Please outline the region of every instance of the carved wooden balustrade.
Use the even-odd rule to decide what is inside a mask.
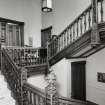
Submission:
[[[51,103],[49,95],[46,94],[45,90],[40,89],[27,83],[27,71],[24,67],[20,67],[15,64],[8,53],[7,54],[7,50],[3,49],[2,50],[2,70],[1,68],[3,75],[4,75],[6,80],[8,83],[9,88],[11,89],[13,98],[15,99],[18,104],[19,105],[51,105]],[[56,98],[58,99],[58,104],[56,105],[68,105],[81,104],[85,105],[87,104],[79,101],[77,101],[71,100],[66,98],[57,96]]]
[[[94,28],[93,26],[94,22],[103,23],[104,21],[104,17],[103,0],[93,0],[93,3],[95,2],[99,2],[95,4],[91,4],[82,14],[81,14],[69,25],[54,39],[48,44],[48,51],[49,59],[51,59],[60,52],[62,51],[69,46],[74,43],[79,39],[81,39],[83,35],[86,35],[84,34],[90,31],[88,30],[92,30]]]
[[[17,64],[15,65],[22,66],[29,66],[41,64],[45,64],[47,61],[47,49],[42,48],[38,48],[26,47],[17,47],[11,46],[13,47],[7,46],[9,47],[5,47],[5,48],[10,56],[11,56],[12,60]]]
[[[29,84],[30,83],[25,83],[23,87],[24,92],[23,97],[24,97],[23,104],[24,105],[51,105],[51,103],[50,99],[48,95],[46,95],[45,91],[38,88]],[[56,105],[89,105],[88,102],[78,101],[80,100],[70,99],[65,97],[59,96],[55,97],[59,100],[58,101]],[[93,103],[92,105],[94,105]]]
[[[4,47],[6,48],[2,48],[1,55],[1,63],[2,65],[1,70],[7,81],[12,92],[12,94],[15,100],[17,101],[18,105],[51,105],[50,101],[51,101],[48,95],[46,95],[45,91],[42,91],[42,90],[27,83],[27,77],[28,71],[26,68],[26,66],[39,65],[47,63],[47,50],[42,48],[38,48],[34,49],[35,48],[16,47]],[[55,39],[51,41],[48,46],[49,50],[48,49],[49,55],[49,59],[50,59],[65,48],[72,44],[73,43],[79,38],[81,38],[83,34],[92,29],[93,23],[93,11],[94,9],[91,4],[81,15],[77,18],[59,35]],[[58,105],[81,105],[88,105],[87,103],[78,101],[71,100],[63,97],[58,96],[56,97],[58,100]],[[99,23],[103,23],[104,22],[103,13],[103,0],[99,0],[98,5],[98,9],[97,7],[98,13],[98,18],[97,18]]]
[[[27,83],[25,83],[23,87],[24,93],[23,98],[24,96],[24,101],[23,102],[24,104],[22,105],[50,105],[50,101],[49,97],[46,97],[46,95],[45,91],[38,88]]]
[[[1,62],[2,66],[1,70],[7,82],[9,87],[12,92],[12,94],[13,98],[17,101],[15,102],[18,102],[19,105],[22,105],[23,99],[23,94],[22,96],[23,92],[22,87],[27,78],[27,70],[25,68],[21,67],[21,68],[16,65],[15,64],[8,54],[5,49],[2,49],[2,55]]]

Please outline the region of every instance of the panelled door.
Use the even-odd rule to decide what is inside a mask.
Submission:
[[[86,86],[85,71],[85,66],[86,62],[84,61],[80,61],[78,62],[72,62],[71,65],[71,98],[85,101],[86,99]]]

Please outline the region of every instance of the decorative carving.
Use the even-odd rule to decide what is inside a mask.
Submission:
[[[55,74],[51,72],[46,79],[48,83],[48,86],[46,88],[46,93],[49,97],[50,95],[50,104],[53,105],[57,105],[58,103],[57,95],[56,84],[56,75]]]

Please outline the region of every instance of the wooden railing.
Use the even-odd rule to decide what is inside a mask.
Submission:
[[[46,98],[46,94],[45,91],[38,88],[27,83],[25,83],[23,87],[24,93],[23,98],[24,96],[24,103],[23,101],[24,104],[22,105],[50,105],[50,100],[47,96]]]
[[[36,87],[31,85],[32,84],[26,83],[25,83],[23,87],[24,93],[23,95],[24,99],[23,103],[25,103],[22,105],[51,105],[50,97],[47,95],[46,95],[45,91],[40,89]],[[81,101],[73,99],[71,99],[64,97],[60,96],[56,96],[57,100],[57,105],[86,105],[86,102]]]
[[[13,98],[15,99],[18,104],[19,105],[51,105],[51,103],[49,95],[46,95],[46,94],[45,90],[43,90],[31,85],[32,84],[27,83],[27,70],[23,67],[18,67],[13,61],[10,56],[9,54],[8,56],[7,50],[3,49],[2,50],[2,69],[1,69],[3,74],[5,77],[7,82],[8,82],[10,90],[11,88]],[[58,105],[71,105],[75,103],[82,103],[78,101],[77,102],[66,98],[57,96],[56,98],[58,99]],[[84,103],[83,105],[85,105]]]
[[[6,80],[9,85],[10,90],[12,91],[12,95],[13,97],[16,101],[16,103],[17,101],[19,105],[22,105],[23,101],[23,92],[22,87],[27,78],[27,70],[25,68],[21,67],[21,68],[16,65],[15,64],[8,54],[5,49],[2,49],[2,54],[1,63],[2,65],[1,70]]]
[[[26,47],[15,47],[11,46],[13,47],[5,47],[5,48],[12,59],[16,64],[16,65],[21,66],[31,66],[29,65],[33,66],[31,65],[45,64],[47,61],[47,49],[42,48],[38,48]]]
[[[73,43],[78,39],[82,37],[82,35],[83,35],[88,31],[92,29],[95,19],[93,19],[97,17],[95,17],[96,13],[95,15],[93,14],[94,10],[94,8],[91,4],[85,11],[84,10],[82,14],[81,14],[69,25],[54,39],[48,44],[48,53],[49,59],[50,59],[58,53],[66,48]],[[99,22],[103,22],[104,20],[103,15],[104,11],[103,6],[103,0],[98,0],[97,8],[95,5],[96,9],[95,13],[96,11],[98,12],[97,15],[98,13],[97,20],[95,21]]]
[[[43,64],[47,62],[47,50],[42,48],[38,48],[36,49],[32,48],[6,47],[4,48],[2,48],[1,61],[2,66],[1,70],[6,79],[13,94],[14,99],[18,102],[18,105],[50,105],[50,99],[48,95],[46,95],[45,91],[42,90],[27,83],[27,69],[24,68],[24,66],[38,64]],[[49,51],[48,50],[50,59],[52,57],[69,45],[82,36],[84,33],[92,28],[93,21],[92,16],[92,5],[90,5],[87,9],[66,28],[58,37],[51,41],[52,42],[48,45]],[[75,101],[62,97],[56,97],[58,100],[58,105],[71,105],[75,103],[76,105],[81,104],[86,105],[86,103],[82,103],[77,101]],[[98,22],[103,22],[103,0],[100,0],[98,4],[98,12],[100,11],[100,15],[97,15],[101,18],[98,18]]]

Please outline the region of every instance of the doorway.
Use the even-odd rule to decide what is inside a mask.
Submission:
[[[86,78],[85,73],[85,67],[86,61],[79,61],[77,62],[72,62],[71,65],[71,98],[75,99],[80,100],[86,101],[86,80],[85,76]]]
[[[42,29],[41,32],[41,47],[46,48],[47,44],[47,40],[48,42],[51,38],[51,36],[52,26],[49,27],[45,29]]]

